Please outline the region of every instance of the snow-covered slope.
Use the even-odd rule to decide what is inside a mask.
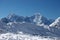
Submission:
[[[50,35],[46,32],[49,32],[47,28],[45,28],[42,26],[38,26],[34,24],[26,23],[14,22],[10,22],[12,23],[7,23],[7,28],[5,29],[9,31],[7,32],[18,33],[19,31],[23,31],[21,32],[33,35],[37,35],[46,36],[48,35],[49,37],[51,34]],[[43,32],[42,33],[42,31],[43,31]]]
[[[50,25],[50,26],[60,28],[60,17],[59,17],[51,24]]]
[[[24,33],[34,35],[47,36],[59,36],[57,35],[56,35],[50,32],[48,27],[50,26],[38,26],[34,24],[29,23],[25,23],[15,22],[10,22],[6,24],[1,26],[3,28],[0,28],[4,30],[2,31],[6,33],[8,32],[13,33],[17,33],[21,31]]]
[[[60,17],[58,17],[53,23],[49,25],[50,27],[50,31],[55,34],[60,36],[60,32],[59,34],[60,30]]]
[[[35,36],[30,35],[26,34],[19,33],[19,34],[7,33],[3,34],[0,35],[0,40],[59,40],[59,38],[54,37],[50,38],[52,37],[47,37]]]
[[[0,33],[6,33],[5,28],[7,28],[6,25],[6,23],[0,21]]]

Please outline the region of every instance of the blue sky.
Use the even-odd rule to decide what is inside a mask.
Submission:
[[[53,18],[54,19],[60,16],[60,0],[0,0],[0,18],[4,17],[11,13],[14,13],[18,15],[25,16],[29,16],[33,15],[38,12],[42,14],[40,15],[42,15],[48,18]]]

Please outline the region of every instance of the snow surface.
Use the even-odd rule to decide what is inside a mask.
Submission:
[[[57,38],[51,38],[47,37],[45,38],[46,37],[34,36],[30,35],[21,33],[17,34],[10,33],[6,33],[4,34],[0,34],[0,40],[60,40]]]

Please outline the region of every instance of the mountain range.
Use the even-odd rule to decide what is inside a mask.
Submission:
[[[9,15],[5,17],[0,19],[0,33],[9,33],[7,32],[13,33],[17,33],[22,32],[26,34],[35,35],[46,36],[59,37],[60,37],[60,32],[59,34],[60,30],[60,17],[59,17],[56,19],[49,19],[43,16],[38,13],[37,14],[30,16],[25,16],[27,17],[17,15],[15,14],[9,14]]]

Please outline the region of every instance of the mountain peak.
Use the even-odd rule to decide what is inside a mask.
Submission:
[[[33,20],[36,24],[41,25],[39,24],[44,24],[49,25],[50,23],[50,22],[47,18],[43,16],[39,13],[36,13],[35,16],[34,20]]]
[[[60,17],[59,17],[55,20],[60,21]]]
[[[16,14],[12,13],[7,16],[10,20],[10,18],[16,16]]]
[[[43,16],[39,13],[35,13],[35,16]]]

